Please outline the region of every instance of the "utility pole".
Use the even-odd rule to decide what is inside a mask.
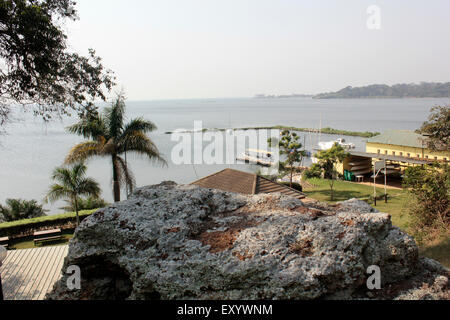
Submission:
[[[382,160],[384,161],[378,161],[374,163],[374,173],[373,178],[374,176],[374,205],[376,206],[377,199],[376,198],[376,179],[379,173],[384,169],[385,181],[385,201],[387,204],[387,173],[386,160]]]
[[[377,197],[376,192],[376,175],[377,177],[376,170],[376,164],[375,162],[374,169],[374,175],[373,173],[374,180],[374,206],[377,206],[376,200],[377,202],[376,195]]]
[[[385,203],[387,203],[387,174],[386,161],[384,161],[384,174],[385,184],[384,188],[385,194]]]

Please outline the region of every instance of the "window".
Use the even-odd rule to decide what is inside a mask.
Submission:
[[[438,161],[438,157],[434,157],[434,160],[437,161]]]
[[[410,158],[411,156],[411,154],[409,153],[407,153],[407,157]]]
[[[394,155],[395,157],[396,153],[395,150],[394,152],[393,150],[392,155]]]
[[[429,156],[427,155],[424,157],[427,159],[429,159]]]
[[[417,154],[417,158],[420,158],[420,156],[421,155]]]
[[[403,156],[403,152],[400,152],[400,156]]]
[[[385,155],[388,155],[388,151],[386,149],[385,151]]]
[[[380,148],[379,150],[378,148],[377,153],[380,154],[381,152]]]
[[[443,158],[443,161],[446,162],[447,162],[447,158]]]

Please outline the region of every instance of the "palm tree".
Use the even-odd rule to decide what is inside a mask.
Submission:
[[[7,199],[5,206],[0,205],[0,222],[9,222],[38,217],[46,216],[45,211],[42,207],[42,205],[38,204],[36,200],[29,200],[31,201],[20,199]]]
[[[70,201],[75,204],[75,210],[76,214],[77,226],[79,225],[79,213],[78,200],[80,196],[90,196],[99,197],[101,192],[99,185],[94,179],[85,177],[87,168],[85,164],[81,163],[78,163],[70,167],[59,167],[54,170],[52,176],[52,180],[54,180],[58,183],[52,185],[45,199],[46,202],[54,202],[61,199],[65,199]]]
[[[132,120],[125,125],[125,99],[123,93],[119,93],[114,103],[109,107],[104,110],[103,115],[95,114],[88,114],[82,118],[79,122],[67,128],[70,133],[78,134],[89,140],[81,143],[73,147],[70,151],[65,160],[66,164],[82,162],[94,157],[107,157],[111,158],[113,178],[113,193],[115,202],[120,201],[120,188],[125,184],[130,194],[135,186],[135,180],[133,174],[127,164],[126,158],[124,159],[121,155],[132,152],[145,157],[152,161],[158,162],[165,165],[166,163],[156,146],[146,134],[156,129],[155,124],[140,117]]]
[[[109,205],[104,199],[98,197],[90,196],[86,198],[78,197],[77,200],[77,206],[79,211],[84,210],[91,210],[96,209],[103,208]],[[70,200],[66,200],[64,201],[68,204],[66,206],[59,208],[66,211],[67,212],[74,212],[76,208],[75,201]]]

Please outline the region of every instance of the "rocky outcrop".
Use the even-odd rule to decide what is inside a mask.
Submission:
[[[81,290],[70,291],[67,287],[67,274],[57,283],[48,299],[287,299],[420,298],[418,291],[428,281],[427,297],[443,298],[448,289],[448,270],[433,261],[419,259],[417,247],[413,239],[392,225],[389,215],[376,212],[367,205],[353,200],[332,206],[318,202],[305,204],[299,200],[278,194],[247,196],[189,186],[178,186],[172,183],[138,189],[129,200],[101,209],[82,222],[71,242],[63,270],[75,264],[81,268]],[[381,271],[382,289],[372,291],[367,288],[367,268],[373,265],[379,266]]]

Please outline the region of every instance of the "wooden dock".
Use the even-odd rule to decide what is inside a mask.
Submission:
[[[46,294],[52,289],[54,284],[61,276],[61,269],[65,258],[68,252],[68,245],[63,246],[54,246],[34,249],[16,250],[8,251],[7,257],[0,269],[3,287],[4,300],[43,300]]]

